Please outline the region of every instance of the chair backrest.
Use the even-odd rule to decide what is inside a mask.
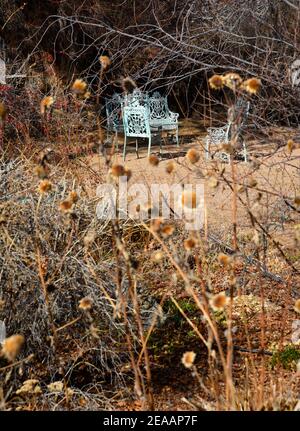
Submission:
[[[165,97],[161,96],[159,92],[154,92],[149,98],[149,110],[150,120],[160,120],[168,118],[170,116],[169,111],[170,113],[167,101],[167,97]]]
[[[125,135],[132,137],[147,137],[151,136],[150,131],[150,126],[149,121],[148,112],[146,107],[139,105],[141,106],[125,106],[123,109],[123,120]]]
[[[115,130],[119,127],[121,122],[120,118],[121,112],[122,103],[120,95],[119,96],[116,92],[111,98],[107,99],[105,105],[106,107],[107,125],[110,130]]]
[[[136,89],[132,91],[134,92],[125,95],[122,101],[123,106],[143,106],[148,107],[149,97],[148,93],[147,92],[143,92],[139,89]]]

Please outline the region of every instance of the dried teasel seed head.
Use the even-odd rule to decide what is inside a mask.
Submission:
[[[200,156],[199,152],[195,149],[191,149],[187,151],[186,157],[190,163],[194,164],[198,162],[200,160]]]
[[[294,148],[295,148],[295,144],[293,140],[291,139],[289,139],[287,143],[287,151],[291,154]]]
[[[253,77],[254,78],[247,79],[247,80],[243,82],[242,87],[244,89],[250,94],[257,94],[259,91],[261,87],[261,80],[257,78]]]
[[[224,84],[224,77],[220,75],[213,75],[209,80],[209,84],[211,88],[215,90],[219,90],[223,88]]]
[[[94,241],[96,237],[96,233],[95,230],[91,229],[91,230],[87,232],[87,234],[84,238],[83,240],[85,247],[89,247]]]
[[[45,180],[40,181],[38,188],[38,191],[42,194],[46,193],[52,190],[52,184],[49,180],[45,179]]]
[[[93,305],[93,301],[92,299],[88,297],[83,297],[79,302],[79,303],[78,307],[83,310],[89,310],[91,309]]]
[[[224,309],[228,303],[228,298],[225,293],[226,292],[220,292],[212,297],[209,302],[211,306],[214,311],[219,311]]]
[[[72,208],[73,204],[73,202],[71,200],[67,199],[59,203],[59,209],[63,212],[70,212]]]
[[[54,103],[54,98],[51,96],[46,96],[41,100],[40,107],[40,111],[43,116],[47,110],[49,110]]]
[[[294,310],[298,313],[300,313],[300,299],[299,299],[297,300],[296,301],[294,306]]]
[[[104,55],[103,55],[99,57],[99,61],[103,70],[105,70],[110,66],[111,62],[110,58],[108,56]]]
[[[225,266],[225,267],[230,265],[232,261],[231,257],[223,253],[220,253],[218,256],[218,261],[220,265]]]
[[[159,164],[159,159],[156,155],[152,154],[151,154],[148,159],[148,160],[150,164],[150,165],[154,166],[158,166]]]
[[[163,259],[164,255],[162,251],[155,251],[157,252],[153,253],[152,258],[154,262],[159,262]]]
[[[123,91],[127,94],[129,94],[133,92],[137,87],[136,83],[130,77],[126,77],[121,80],[121,84]]]
[[[77,192],[75,191],[71,191],[69,195],[69,199],[72,203],[76,203],[79,199],[79,196]]]
[[[161,228],[161,234],[165,237],[171,236],[173,233],[175,229],[174,226],[170,225],[166,225]]]
[[[196,354],[192,351],[188,351],[183,354],[181,361],[184,366],[185,367],[189,369],[189,368],[193,367],[196,356]]]
[[[175,163],[172,161],[171,161],[167,163],[166,167],[166,171],[169,175],[170,174],[175,170]]]
[[[225,153],[230,155],[233,154],[234,150],[234,148],[232,144],[228,143],[223,143],[221,146],[222,149]]]
[[[189,238],[184,241],[184,248],[188,251],[192,250],[196,247],[198,242],[196,241],[198,240],[192,237]]]
[[[219,182],[215,176],[210,176],[210,177],[208,181],[208,186],[212,188],[217,188],[219,184]]]
[[[125,176],[125,169],[123,165],[117,164],[113,164],[110,170],[110,174],[114,177],[118,177]]]
[[[84,80],[80,79],[76,79],[73,84],[71,88],[71,89],[74,93],[78,95],[82,95],[86,92],[87,84]]]
[[[23,336],[18,334],[14,335],[11,335],[13,336],[7,338],[3,341],[2,346],[1,354],[9,361],[13,362],[19,353],[25,340]]]
[[[240,87],[240,86],[242,83],[242,79],[239,74],[231,72],[228,72],[224,77],[224,82],[227,87],[233,90],[235,90]]]
[[[297,207],[300,206],[300,196],[296,196],[294,200],[294,202]]]

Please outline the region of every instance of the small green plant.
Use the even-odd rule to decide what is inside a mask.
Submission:
[[[221,311],[214,311],[214,315],[216,323],[222,328],[225,329],[227,328],[227,321],[226,314],[224,310],[219,310]]]
[[[271,367],[274,368],[277,366],[282,366],[284,369],[293,370],[296,364],[300,359],[300,349],[293,345],[288,345],[283,348],[285,349],[279,351],[275,351],[271,359]]]

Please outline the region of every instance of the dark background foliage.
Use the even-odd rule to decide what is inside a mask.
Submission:
[[[105,78],[106,94],[118,91],[121,76],[131,76],[142,87],[149,90],[157,89],[170,96],[170,105],[185,117],[204,117],[204,106],[209,102],[218,111],[219,102],[224,102],[224,94],[210,94],[206,79],[213,74],[233,70],[244,76],[259,76],[263,82],[263,90],[256,104],[256,125],[277,123],[290,126],[298,124],[299,112],[298,89],[292,86],[291,75],[291,66],[299,56],[299,37],[297,33],[299,18],[295,2],[283,0],[222,0],[134,1],[60,0],[36,1],[18,1],[2,0],[0,14],[1,34],[14,58],[26,63],[26,67],[41,67],[45,71],[51,65],[63,80],[68,82],[79,74],[97,89],[100,67],[98,55],[109,55],[112,60],[112,66]]]

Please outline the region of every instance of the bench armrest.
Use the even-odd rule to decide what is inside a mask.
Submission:
[[[172,121],[177,122],[179,117],[179,114],[171,111],[169,109],[169,116]]]

